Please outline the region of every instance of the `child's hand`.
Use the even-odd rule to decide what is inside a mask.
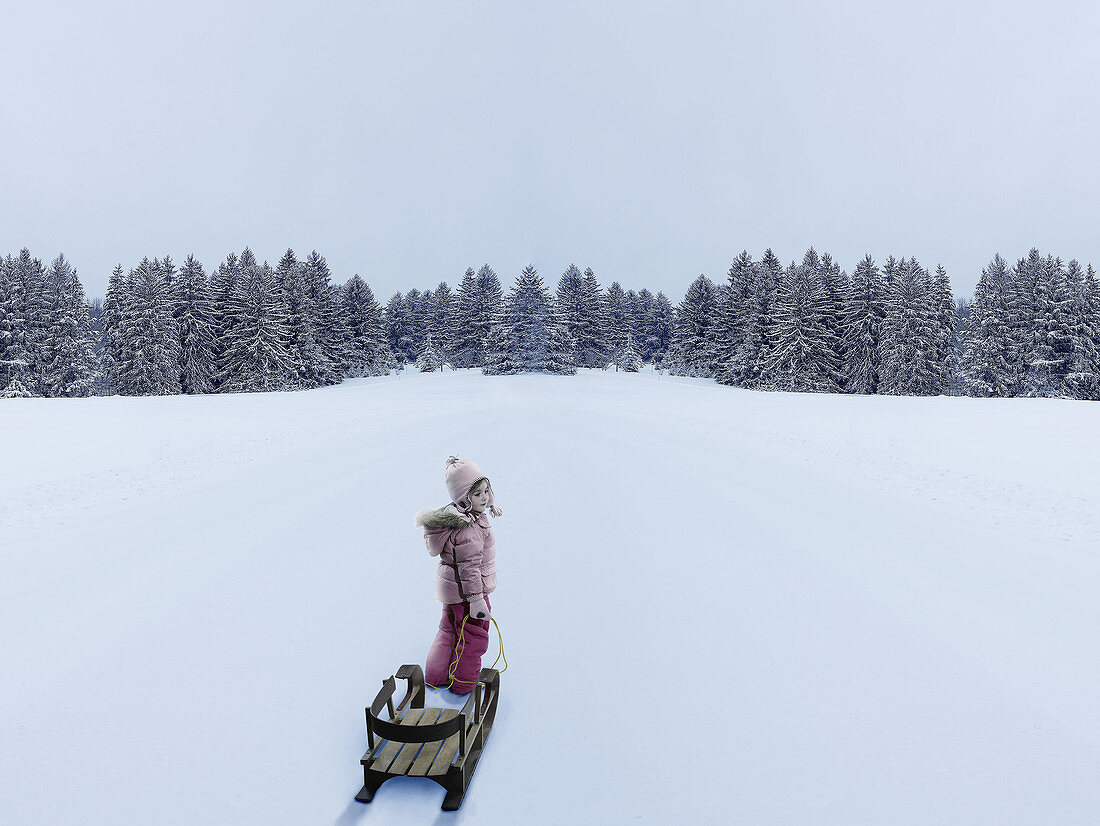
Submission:
[[[469,601],[469,616],[474,619],[481,620],[488,619],[490,615],[489,609],[484,598],[480,596]]]

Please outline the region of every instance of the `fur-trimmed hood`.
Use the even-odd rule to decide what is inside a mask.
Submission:
[[[489,527],[488,518],[486,512],[482,512],[476,519],[473,514],[464,514],[453,502],[440,508],[422,510],[416,514],[415,521],[416,525],[429,529],[462,529],[476,522],[483,527]]]

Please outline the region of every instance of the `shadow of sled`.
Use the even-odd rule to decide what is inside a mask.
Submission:
[[[365,783],[355,799],[368,804],[382,783],[393,777],[425,777],[439,783],[447,791],[441,809],[453,812],[460,807],[492,728],[499,696],[499,672],[490,668],[482,668],[474,689],[461,710],[425,708],[425,689],[423,671],[419,665],[405,664],[398,669],[396,677],[407,681],[406,695],[395,708],[393,701],[396,684],[394,676],[389,677],[366,712],[368,750],[361,759]],[[383,708],[388,710],[389,720],[380,718]]]

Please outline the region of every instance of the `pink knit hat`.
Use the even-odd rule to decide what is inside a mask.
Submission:
[[[487,477],[474,462],[450,456],[445,463],[445,482],[447,490],[452,502],[464,511],[469,511],[471,504],[468,497],[469,491],[482,479],[489,481]],[[495,505],[495,500],[491,485],[489,482],[488,500],[489,510],[493,516],[500,516],[502,512]]]

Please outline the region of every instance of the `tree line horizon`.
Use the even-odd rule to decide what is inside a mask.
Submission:
[[[532,264],[522,270],[507,295],[491,265],[468,269],[454,292],[445,280],[433,289],[398,291],[382,306],[359,274],[338,285],[317,250],[300,260],[289,248],[274,268],[246,249],[230,255],[209,274],[192,255],[178,269],[170,257],[144,259],[128,271],[115,267],[104,300],[87,301],[76,271],[62,254],[47,268],[26,249],[0,259],[0,397],[184,394],[308,389],[337,383],[347,377],[382,375],[413,365],[422,370],[478,368],[489,375],[536,371],[569,374],[582,367],[636,371],[645,363],[675,375],[706,377],[732,386],[758,390],[904,395],[1037,396],[1100,399],[1100,292],[1093,268],[1033,250],[1010,267],[998,253],[983,271],[971,301],[955,299],[944,267],[931,272],[914,258],[862,259],[850,275],[827,254],[808,248],[801,261],[784,266],[769,248],[758,261],[745,250],[734,259],[722,284],[700,274],[675,307],[664,291],[625,290],[615,281],[605,290],[591,268],[567,267],[551,293]]]

